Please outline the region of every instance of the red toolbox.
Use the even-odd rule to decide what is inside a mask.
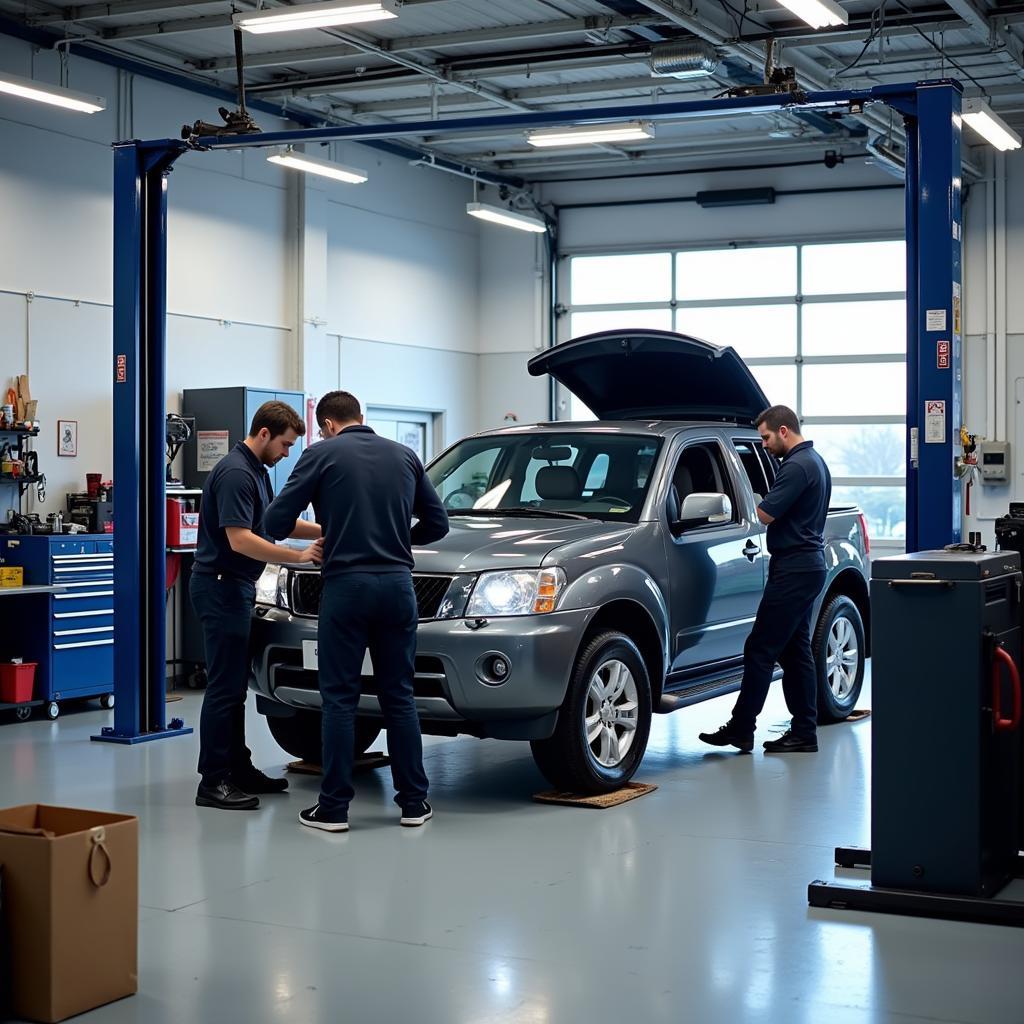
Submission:
[[[196,546],[198,541],[199,512],[194,510],[194,499],[168,496],[166,500],[166,543],[169,548]]]

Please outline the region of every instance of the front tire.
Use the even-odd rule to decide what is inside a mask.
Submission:
[[[623,633],[608,630],[593,637],[578,654],[555,732],[550,738],[532,742],[531,747],[537,767],[557,789],[590,795],[608,793],[620,788],[632,778],[643,757],[649,737],[652,709],[649,674],[636,643]]]
[[[819,724],[828,724],[845,720],[855,708],[862,689],[865,667],[865,634],[862,618],[856,605],[848,596],[836,595],[823,607],[812,639],[812,650],[817,668],[818,684],[817,702]]]
[[[298,710],[294,715],[286,717],[267,715],[267,722],[271,734],[280,747],[293,756],[310,764],[322,765],[322,713],[312,710]],[[361,756],[373,744],[380,732],[380,727],[366,720],[357,719],[355,723],[355,757]]]

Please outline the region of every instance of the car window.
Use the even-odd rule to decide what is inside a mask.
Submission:
[[[590,430],[573,432],[516,433],[465,439],[429,466],[427,472],[451,514],[510,509],[568,514],[600,519],[638,521],[651,480],[651,470],[663,442],[657,437]]]
[[[491,475],[501,449],[497,447],[489,447],[474,453],[464,461],[453,463],[445,476],[432,481],[447,509],[470,508],[487,492]]]
[[[770,455],[764,448],[759,446],[757,451],[766,475],[769,487],[773,486],[778,472],[779,465],[774,456]]]
[[[724,462],[722,449],[716,441],[704,441],[687,445],[680,454],[673,473],[674,496],[669,500],[678,501],[679,509],[688,495],[696,493],[724,493],[730,500],[733,511],[733,522],[737,521],[738,508],[731,479]]]
[[[734,440],[733,443],[747,476],[754,494],[758,502],[764,498],[768,490],[768,484],[763,463],[757,453],[761,443],[748,440]]]

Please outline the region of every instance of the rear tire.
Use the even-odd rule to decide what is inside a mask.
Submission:
[[[636,644],[623,633],[608,630],[593,637],[578,654],[565,700],[560,711],[555,732],[549,739],[533,741],[531,747],[538,768],[556,789],[590,795],[606,793],[619,789],[631,779],[644,755],[650,731],[652,704],[648,671]]]
[[[821,611],[812,639],[812,651],[817,669],[818,685],[817,699],[819,724],[829,724],[845,720],[855,708],[862,689],[865,667],[865,636],[863,622],[857,606],[849,597],[838,595],[828,601]]]
[[[310,764],[322,765],[322,713],[312,710],[298,710],[292,717],[266,716],[270,733],[281,748],[293,756]],[[373,744],[380,732],[379,726],[368,721],[357,719],[355,723],[355,757],[360,756]]]

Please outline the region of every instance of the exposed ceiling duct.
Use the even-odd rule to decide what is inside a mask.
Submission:
[[[696,38],[658,43],[652,46],[649,61],[652,73],[656,77],[670,77],[683,80],[705,77],[718,71],[721,61],[717,49],[708,41]]]

